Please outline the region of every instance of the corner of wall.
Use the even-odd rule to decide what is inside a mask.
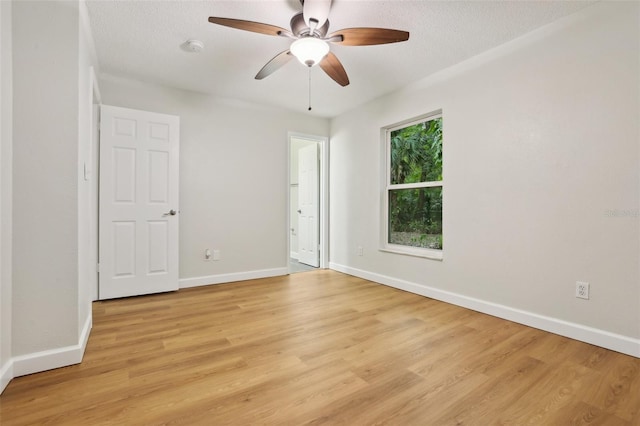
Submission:
[[[77,166],[77,140],[81,137],[73,124],[78,124],[78,110],[88,106],[79,103],[78,87],[82,82],[79,78],[78,64],[81,59],[79,8],[46,1],[36,9],[22,2],[13,2],[11,18],[12,54],[2,50],[3,67],[6,56],[10,56],[11,66],[17,70],[12,79],[12,150],[12,202],[13,218],[10,228],[12,235],[11,259],[12,271],[11,295],[12,312],[8,324],[2,321],[2,343],[9,339],[11,347],[5,365],[0,367],[3,382],[15,377],[81,362],[91,326],[91,313],[87,298],[78,295],[80,280],[78,272],[78,239],[73,237],[78,233],[77,193],[80,170]],[[46,203],[52,187],[68,201],[44,220],[32,207],[36,203]],[[29,266],[31,239],[36,233],[42,250],[49,251],[48,262],[36,270]],[[56,154],[48,150],[47,136],[63,142],[55,145]],[[38,40],[40,49],[33,48],[33,40]],[[52,118],[51,109],[56,111],[56,120]],[[29,141],[31,146],[25,149],[24,141]],[[7,326],[11,329],[8,336],[4,331]],[[35,72],[17,72],[31,69]],[[3,228],[2,241],[6,240]],[[0,2],[3,7],[10,2]],[[3,188],[2,199],[6,196]]]
[[[13,377],[13,362],[11,357],[12,347],[12,206],[12,91],[12,27],[11,22],[12,2],[0,2],[0,94],[0,157],[0,299],[0,392],[1,394]]]
[[[13,370],[13,362],[10,358],[0,369],[0,395],[3,392],[9,383],[14,377]]]
[[[32,353],[12,358],[13,377],[21,376],[63,367],[80,363],[82,361],[92,326],[92,317],[88,316],[83,327],[77,344],[59,348]]]

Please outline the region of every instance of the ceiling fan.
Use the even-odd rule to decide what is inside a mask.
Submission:
[[[330,51],[329,43],[350,46],[374,45],[401,42],[409,39],[409,33],[401,30],[378,28],[351,28],[339,30],[328,34],[329,26],[328,17],[331,5],[331,0],[300,0],[304,11],[293,16],[290,23],[291,31],[277,26],[256,22],[229,18],[215,17],[210,17],[209,22],[216,24],[238,29],[269,35],[289,38],[294,40],[289,49],[280,53],[270,60],[258,73],[255,78],[260,80],[270,75],[287,63],[295,56],[300,62],[309,67],[317,65],[335,81],[343,87],[349,85],[349,79],[343,66],[336,56]]]

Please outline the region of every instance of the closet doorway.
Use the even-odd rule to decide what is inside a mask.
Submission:
[[[303,272],[320,268],[325,268],[327,240],[326,235],[327,202],[326,197],[326,167],[327,139],[315,136],[295,134],[289,134],[289,238],[289,273]]]

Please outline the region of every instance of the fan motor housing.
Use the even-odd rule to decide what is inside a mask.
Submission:
[[[314,33],[310,34],[310,28],[306,24],[304,20],[303,13],[299,13],[294,16],[291,20],[290,24],[293,34],[298,37],[310,35],[314,36],[321,38],[325,37],[328,31],[329,27],[329,19],[320,27],[315,29]]]

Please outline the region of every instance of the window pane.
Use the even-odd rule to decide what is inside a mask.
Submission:
[[[442,181],[442,117],[396,130],[391,132],[390,139],[390,151],[391,159],[390,180],[391,184],[398,184],[437,181]]]
[[[388,242],[393,244],[442,250],[442,187],[431,187],[427,188],[389,190],[389,228]]]

